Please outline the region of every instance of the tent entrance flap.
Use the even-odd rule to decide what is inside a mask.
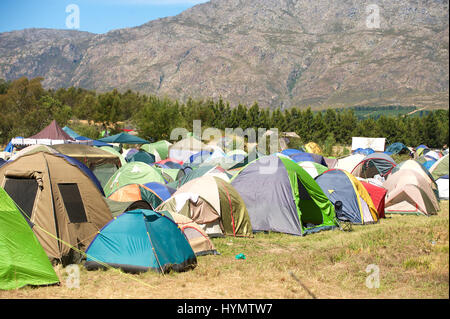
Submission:
[[[309,223],[310,224],[319,225],[323,223],[323,217],[320,208],[311,197],[299,178],[297,178],[297,181],[299,193],[299,202],[298,207],[301,213],[300,220],[301,218],[301,224],[307,227]]]

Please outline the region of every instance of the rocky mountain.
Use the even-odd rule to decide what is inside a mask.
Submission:
[[[178,99],[220,97],[234,105],[241,103],[249,105],[256,101],[263,107],[291,106],[334,107],[361,105],[408,105],[449,108],[449,0],[212,0],[191,8],[176,16],[151,21],[138,27],[115,30],[102,34],[63,30],[32,29],[0,33],[0,77],[9,80],[24,76],[31,77],[42,76],[46,87],[53,88],[74,86],[104,91],[116,88],[120,90],[130,89]]]

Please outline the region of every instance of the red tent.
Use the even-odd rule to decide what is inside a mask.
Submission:
[[[385,198],[387,191],[385,188],[377,186],[368,182],[360,181],[364,186],[368,192],[377,210],[379,219],[380,218],[385,218],[385,212],[384,214],[385,206]]]
[[[74,141],[74,139],[69,135],[57,124],[56,120],[53,120],[50,124],[41,131],[33,136],[29,137],[31,139],[42,139],[61,140],[69,140]]]

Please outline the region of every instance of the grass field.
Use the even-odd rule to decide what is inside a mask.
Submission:
[[[182,273],[157,274],[152,272],[136,275],[126,274],[114,269],[103,271],[87,271],[80,266],[79,288],[69,288],[70,280],[67,270],[59,266],[55,268],[61,280],[60,286],[38,287],[29,287],[8,291],[0,291],[0,298],[115,298],[126,299],[130,298],[187,299],[225,298],[229,299],[242,298],[272,299],[318,298],[449,298],[449,201],[442,201],[440,214],[431,217],[421,216],[393,215],[373,225],[355,226],[348,232],[338,230],[326,231],[302,237],[273,233],[261,233],[252,238],[218,238],[213,241],[221,255],[199,257],[197,266],[194,270]],[[379,288],[368,288],[366,284],[367,277],[376,273],[366,271],[367,265],[376,265],[379,270]],[[240,252],[246,256],[246,260],[234,258]]]

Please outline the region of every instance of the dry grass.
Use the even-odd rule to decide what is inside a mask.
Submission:
[[[328,231],[302,237],[273,233],[256,235],[254,239],[225,237],[213,240],[221,255],[198,257],[198,265],[194,270],[182,273],[128,275],[115,270],[99,271],[87,271],[80,266],[80,288],[68,288],[66,283],[67,273],[61,266],[55,268],[62,282],[59,286],[33,288],[27,287],[10,291],[0,291],[0,298],[114,298],[118,299],[139,298],[173,298],[182,299],[225,298],[229,299],[240,298],[272,299],[285,298],[312,298],[291,274],[298,278],[317,298],[449,298],[449,202],[444,200],[441,204],[442,211],[436,216],[392,216],[374,225],[354,226],[352,232]],[[366,267],[370,264],[376,264],[380,270],[380,287],[369,289],[366,285]],[[234,257],[241,252],[246,255],[246,260],[238,260]]]

